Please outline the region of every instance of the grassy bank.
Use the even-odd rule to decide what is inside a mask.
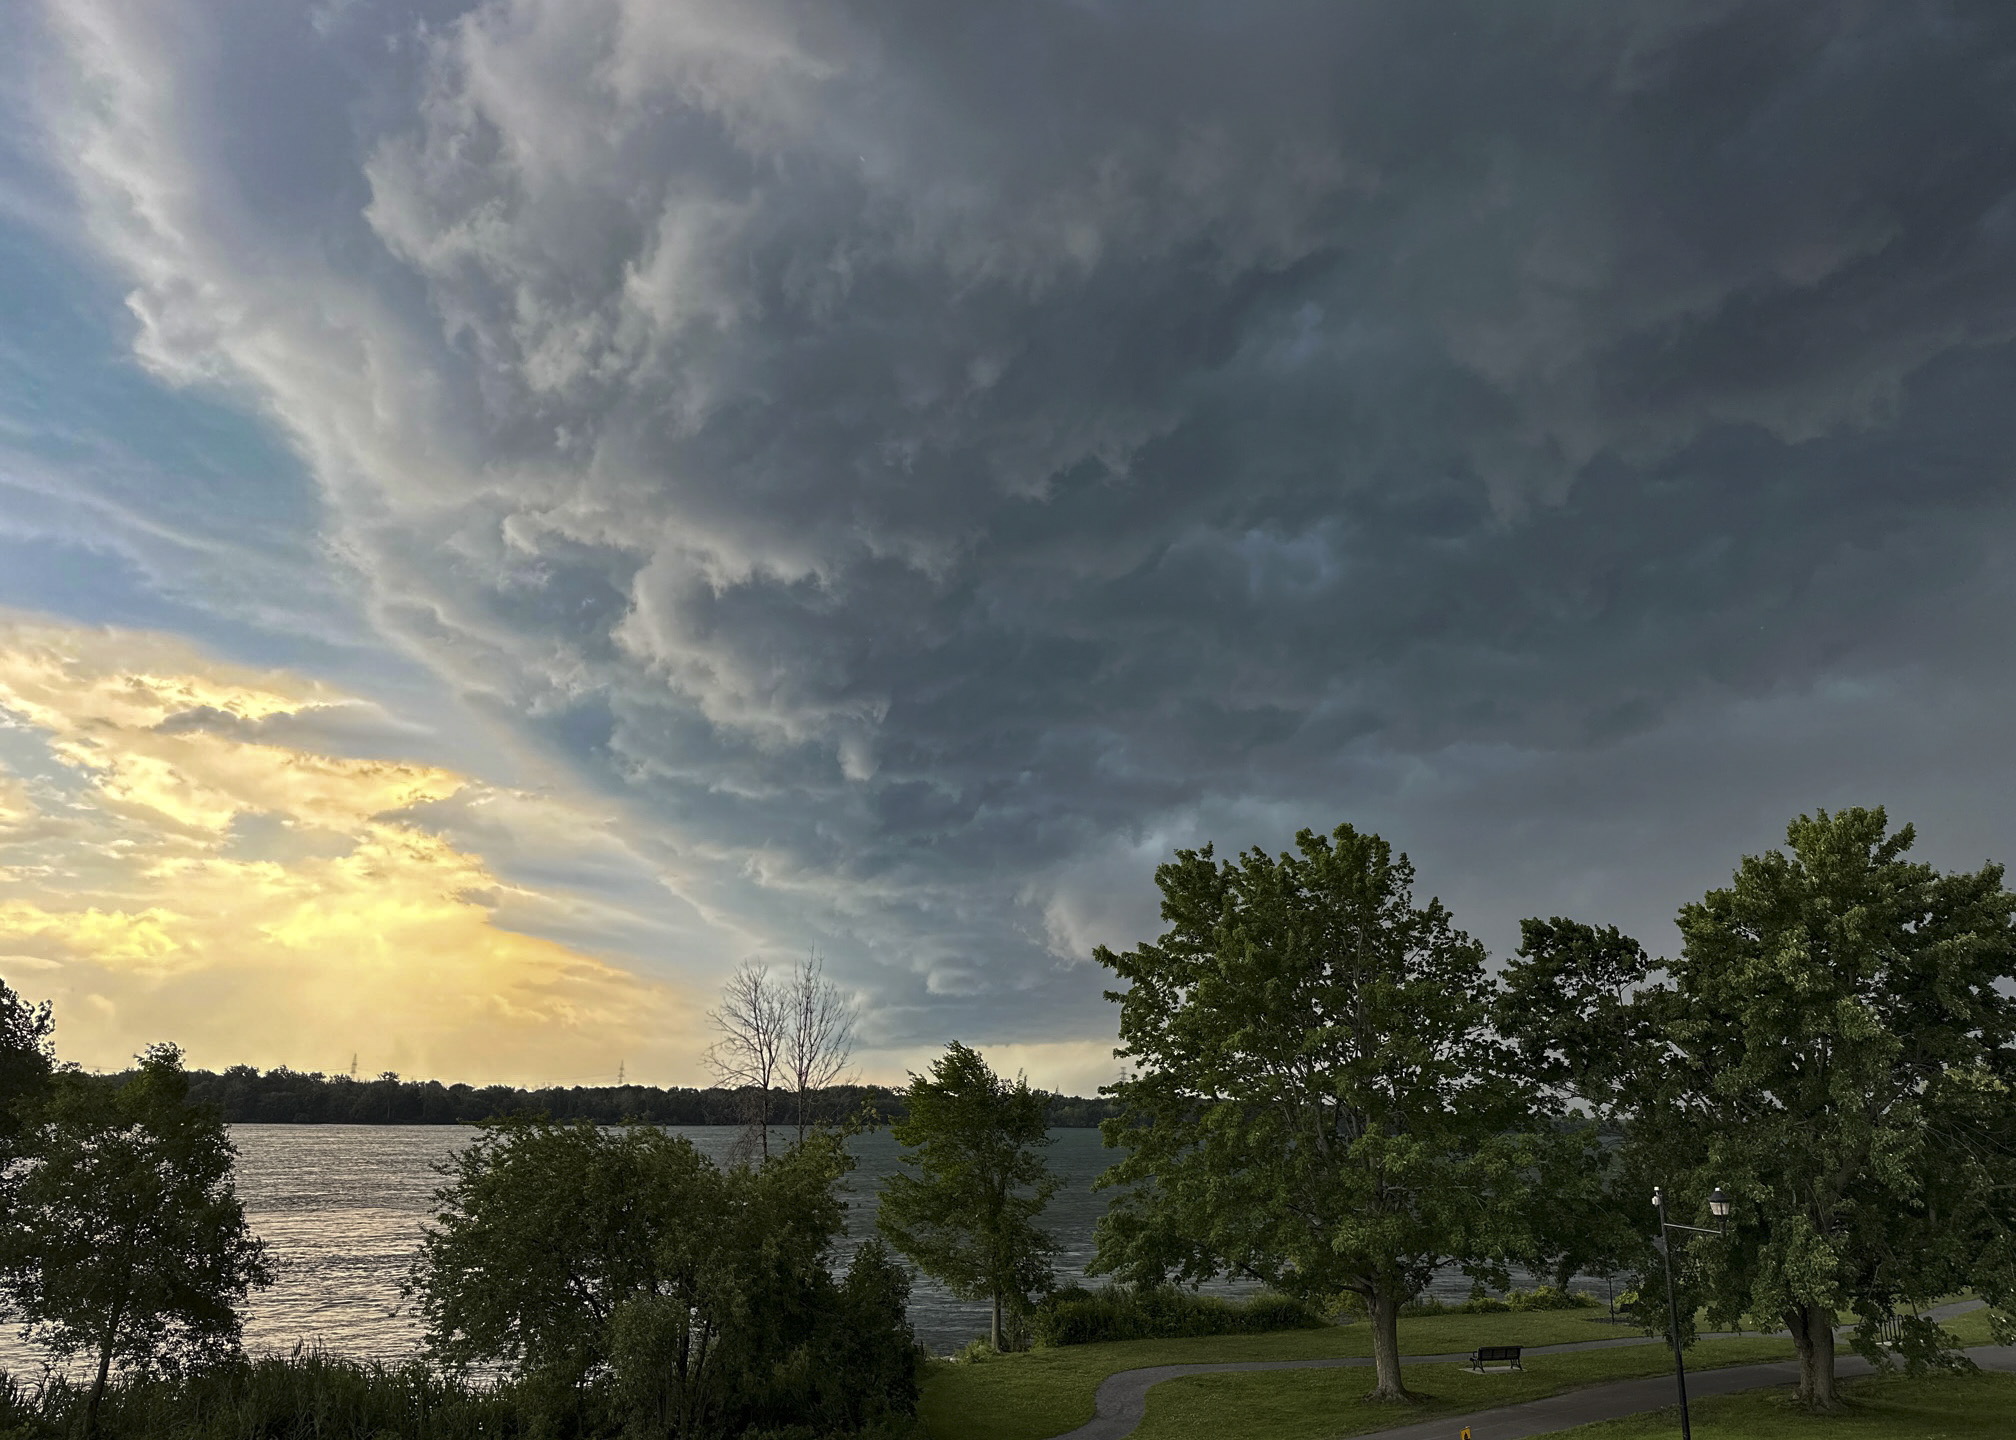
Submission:
[[[1706,1400],[1690,1406],[1693,1434],[1700,1440],[1920,1440],[1967,1440],[1971,1437],[2006,1437],[2016,1412],[2016,1375],[1982,1373],[1919,1378],[1873,1377],[1844,1383],[1845,1409],[1822,1418],[1804,1413],[1785,1390],[1759,1391]],[[1677,1411],[1670,1409],[1562,1431],[1558,1440],[1670,1440],[1678,1428]]]
[[[1144,1366],[1370,1356],[1371,1332],[1365,1324],[1266,1334],[1135,1341],[1064,1347],[961,1364],[936,1363],[925,1383],[920,1413],[934,1440],[1048,1440],[1093,1418],[1096,1387],[1108,1375]],[[1401,1320],[1399,1334],[1403,1355],[1461,1354],[1484,1344],[1515,1344],[1530,1347],[1634,1336],[1640,1332],[1605,1323],[1586,1311],[1427,1316]],[[1660,1349],[1649,1346],[1590,1352],[1586,1363],[1622,1367],[1595,1375],[1598,1379],[1657,1372]],[[1765,1359],[1789,1353],[1787,1341],[1745,1341],[1702,1344],[1775,1346]],[[1276,1383],[1281,1375],[1355,1376],[1356,1370],[1274,1373]],[[1591,1381],[1573,1378],[1556,1385],[1556,1389]],[[1520,1377],[1483,1377],[1487,1383]],[[1652,1363],[1650,1372],[1628,1367]],[[1428,1367],[1437,1376],[1448,1367]]]
[[[1524,1372],[1479,1375],[1450,1364],[1404,1366],[1405,1381],[1420,1402],[1406,1407],[1365,1402],[1374,1378],[1369,1368],[1260,1372],[1185,1377],[1166,1382],[1149,1392],[1147,1414],[1134,1440],[1225,1440],[1226,1436],[1264,1437],[1268,1440],[1326,1440],[1493,1406],[1533,1400],[1588,1385],[1672,1373],[1671,1353],[1663,1346],[1529,1356]],[[1794,1354],[1790,1341],[1782,1337],[1699,1342],[1688,1353],[1690,1371],[1786,1359]]]

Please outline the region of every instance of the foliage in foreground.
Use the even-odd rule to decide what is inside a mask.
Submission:
[[[491,1388],[450,1377],[419,1361],[390,1366],[299,1351],[291,1356],[234,1361],[183,1377],[124,1376],[107,1388],[98,1425],[103,1440],[563,1440],[632,1440],[639,1432],[607,1392],[587,1392],[561,1405],[542,1387],[506,1383]],[[69,1440],[87,1398],[82,1389],[59,1381],[36,1386],[0,1374],[0,1440]],[[862,1431],[860,1440],[906,1440],[918,1429],[913,1418],[897,1416]],[[764,1440],[813,1440],[814,1430],[800,1426],[753,1432]]]
[[[1094,1292],[1076,1286],[1055,1292],[1038,1304],[1030,1318],[1031,1335],[1040,1345],[1063,1346],[1115,1341],[1259,1333],[1322,1327],[1326,1322],[1302,1300],[1266,1293],[1241,1302],[1166,1286],[1105,1286]]]
[[[421,1363],[387,1366],[299,1352],[292,1356],[230,1362],[182,1377],[126,1376],[107,1388],[98,1425],[104,1440],[342,1440],[384,1436],[405,1440],[511,1440],[530,1433],[524,1400],[507,1388],[488,1392],[445,1377]],[[35,1388],[9,1378],[0,1382],[0,1440],[55,1440],[72,1434],[87,1399],[82,1389],[57,1379]]]
[[[683,1138],[645,1127],[618,1130],[524,1119],[495,1123],[444,1167],[447,1180],[408,1287],[419,1303],[432,1354],[451,1373],[500,1372],[543,1433],[698,1439],[780,1430],[827,1436],[904,1423],[914,1411],[918,1351],[905,1314],[908,1279],[878,1244],[863,1245],[842,1278],[834,1274],[834,1247],[844,1216],[835,1188],[851,1164],[837,1136],[821,1133],[755,1167],[717,1168]]]
[[[232,1182],[234,1153],[216,1112],[190,1102],[178,1050],[160,1045],[148,1050],[137,1074],[116,1089],[88,1083],[72,1071],[57,1072],[48,1095],[34,1108],[11,1196],[13,1212],[0,1236],[0,1294],[29,1337],[63,1359],[82,1355],[95,1367],[80,1426],[88,1440],[112,1369],[174,1373],[211,1364],[238,1353],[241,1305],[249,1290],[273,1279],[262,1244],[251,1235]]]

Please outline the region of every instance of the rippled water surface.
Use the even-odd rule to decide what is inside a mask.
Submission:
[[[237,1185],[251,1225],[278,1264],[280,1279],[250,1302],[244,1336],[249,1351],[283,1351],[304,1343],[351,1356],[393,1359],[414,1350],[419,1333],[398,1292],[441,1179],[433,1169],[472,1138],[464,1126],[231,1126],[238,1152]],[[1043,1219],[1062,1244],[1059,1269],[1078,1274],[1090,1256],[1093,1227],[1106,1202],[1089,1187],[1114,1157],[1102,1147],[1096,1129],[1055,1130],[1045,1159],[1064,1182]],[[913,1289],[911,1315],[920,1339],[939,1351],[954,1348],[986,1329],[985,1306],[956,1300],[935,1283],[919,1276]],[[847,1249],[873,1233],[875,1189],[896,1168],[897,1145],[885,1131],[850,1141],[859,1168],[849,1177]],[[717,1163],[728,1160],[741,1133],[736,1127],[685,1127],[677,1130]],[[41,1358],[15,1340],[11,1330],[0,1335],[0,1365],[17,1372],[34,1369]]]
[[[396,1358],[414,1349],[419,1333],[397,1294],[440,1179],[433,1169],[472,1137],[463,1127],[239,1125],[230,1132],[239,1151],[238,1186],[251,1224],[280,1266],[280,1280],[251,1301],[245,1336],[248,1349],[259,1353],[307,1343],[357,1357]],[[1080,1276],[1091,1254],[1093,1228],[1108,1199],[1090,1186],[1114,1158],[1091,1128],[1055,1130],[1045,1159],[1064,1181],[1043,1219],[1060,1242],[1059,1271]],[[910,1314],[921,1341],[943,1353],[985,1330],[985,1306],[956,1300],[928,1278],[916,1279]],[[848,1247],[873,1233],[875,1191],[896,1166],[898,1147],[885,1131],[850,1142],[859,1166],[850,1178]],[[740,1132],[733,1127],[690,1127],[677,1130],[717,1162],[728,1160]],[[17,1370],[31,1367],[36,1357],[8,1336],[0,1339],[0,1363]],[[1432,1288],[1459,1292],[1468,1283],[1453,1274]]]
[[[254,1299],[245,1332],[248,1349],[286,1349],[299,1342],[319,1342],[332,1351],[389,1357],[411,1349],[418,1335],[412,1317],[399,1311],[398,1282],[410,1263],[438,1178],[431,1169],[471,1137],[463,1127],[382,1127],[240,1125],[231,1128],[240,1156],[238,1185],[251,1223],[283,1266],[281,1281]],[[1064,1182],[1044,1218],[1062,1244],[1059,1267],[1079,1274],[1090,1257],[1092,1229],[1106,1201],[1090,1184],[1113,1160],[1094,1129],[1055,1130],[1045,1159]],[[955,1300],[934,1282],[917,1279],[910,1312],[920,1338],[938,1350],[955,1347],[985,1328],[985,1306]],[[849,1178],[848,1239],[855,1243],[873,1233],[875,1189],[896,1166],[897,1145],[885,1131],[851,1141],[858,1168]],[[726,1162],[741,1132],[734,1127],[678,1128],[708,1157]]]

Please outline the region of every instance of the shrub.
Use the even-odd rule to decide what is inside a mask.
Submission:
[[[1586,1294],[1543,1285],[1529,1291],[1512,1290],[1505,1299],[1512,1311],[1551,1311],[1596,1308],[1601,1308],[1599,1301]]]
[[[1304,1303],[1286,1296],[1263,1294],[1241,1303],[1173,1287],[1113,1285],[1094,1292],[1075,1286],[1054,1293],[1035,1308],[1030,1317],[1031,1332],[1039,1344],[1054,1346],[1137,1339],[1185,1337],[1319,1327],[1326,1323]]]
[[[1451,1304],[1425,1296],[1402,1305],[1399,1314],[1407,1318],[1451,1314],[1487,1314],[1601,1308],[1601,1302],[1583,1293],[1564,1291],[1551,1286],[1540,1286],[1531,1291],[1511,1290],[1503,1299],[1475,1293],[1468,1300]]]

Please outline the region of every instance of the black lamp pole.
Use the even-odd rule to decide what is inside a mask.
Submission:
[[[1677,1230],[1707,1234],[1726,1235],[1726,1221],[1732,1207],[1728,1197],[1718,1186],[1709,1197],[1710,1209],[1719,1221],[1717,1231],[1667,1221],[1663,1189],[1655,1188],[1653,1199],[1661,1229],[1656,1243],[1664,1261],[1666,1287],[1668,1292],[1670,1337],[1673,1352],[1681,1422],[1682,1440],[1691,1440],[1691,1426],[1676,1292],[1672,1265],[1670,1231]]]

